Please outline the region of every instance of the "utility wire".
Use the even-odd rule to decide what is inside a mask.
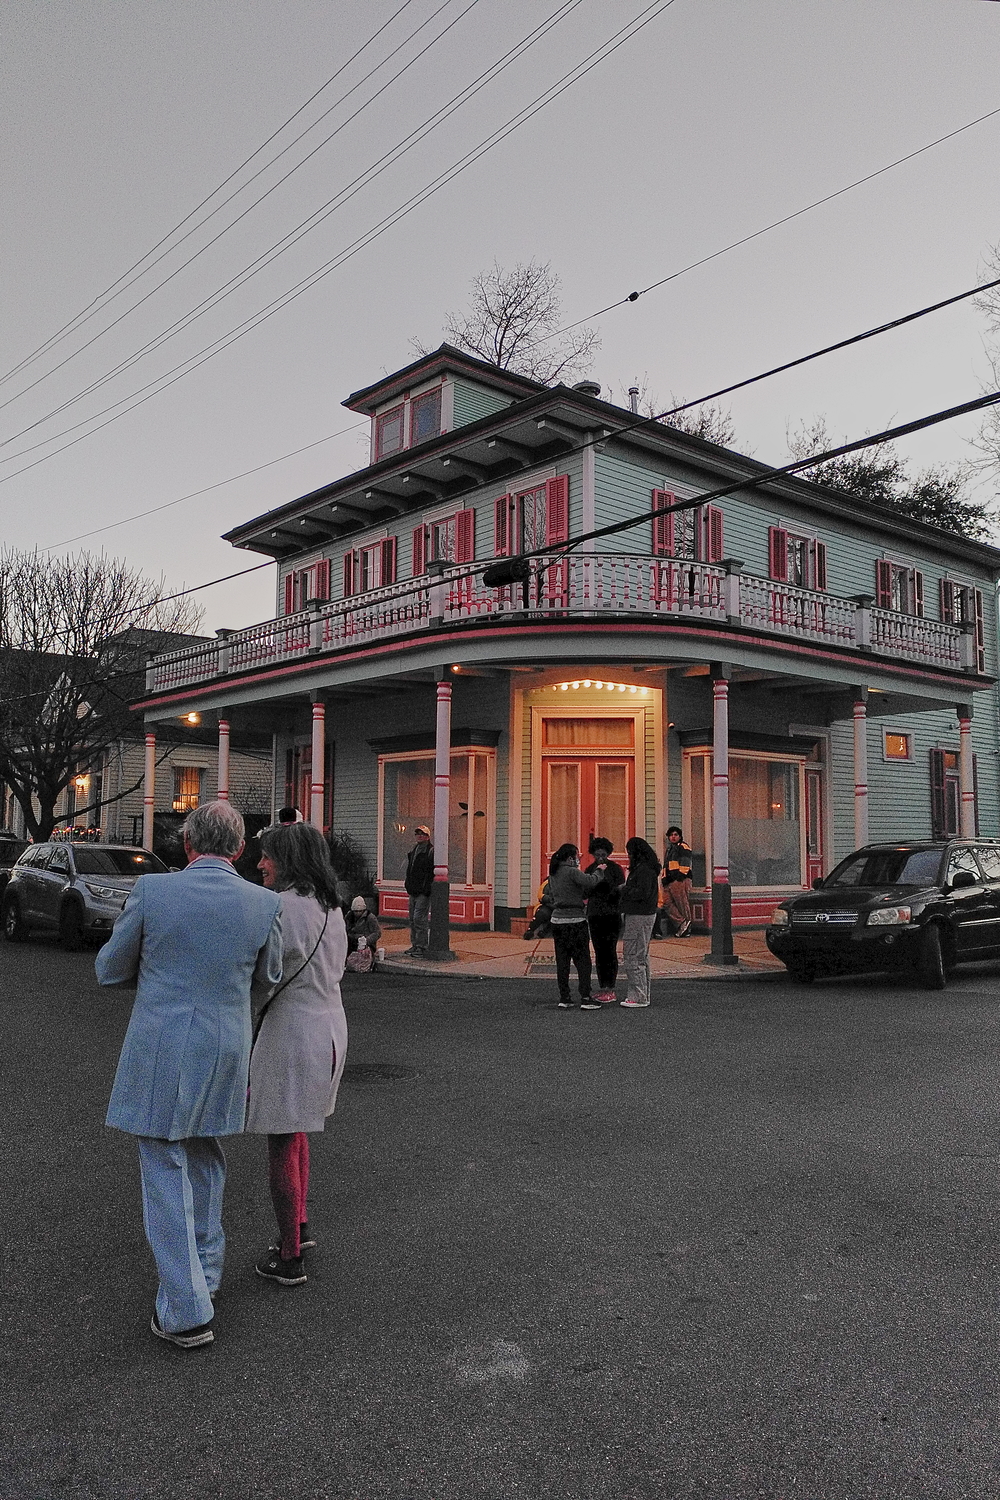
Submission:
[[[1000,114],[999,106],[954,130],[835,191],[701,258],[639,290],[634,291],[612,303],[548,335],[546,339],[556,337],[619,307],[635,302],[644,295],[733,250],[837,198],[903,164],[970,129]]]
[[[654,417],[638,417],[631,426],[640,427],[654,421],[661,422],[672,416],[806,363],[895,329],[1000,285],[999,279],[980,284],[954,296],[944,299],[748,378],[672,408]],[[366,424],[358,423],[327,436],[290,453],[159,506],[73,537],[43,549],[47,552],[159,512],[239,479],[246,477],[350,431],[358,430]],[[629,431],[628,425],[618,431]]]
[[[1,385],[32,363],[49,349],[99,310],[99,304],[120,294],[130,276],[164,245],[267,147],[375,41],[410,4],[413,0],[404,0],[398,9],[324,83],[255,150],[164,236],[108,287],[34,351],[0,377]]]
[[[34,381],[0,404],[1,411],[36,387],[69,363],[140,307],[188,267],[202,254],[214,245],[246,217],[289,178],[358,117],[366,109],[384,93],[450,30],[480,1],[470,0],[464,9],[436,36],[352,114],[273,184],[216,234],[176,268],[117,317],[107,324],[92,337],[69,354],[62,361],[45,372]],[[21,432],[26,432],[39,425],[103,384],[117,374],[128,368],[141,356],[158,345],[171,330],[185,325],[191,315],[187,314],[167,330],[150,341],[138,351],[75,396],[64,402],[46,416],[31,424]],[[318,125],[317,121],[280,152],[275,157],[219,204],[184,236],[130,281],[126,285],[132,285],[181,244],[186,239],[242,192],[259,176],[277,161],[284,152],[291,149],[307,134]],[[424,23],[380,63],[363,79],[344,94],[325,113],[329,113],[334,109],[384,65],[391,57],[411,40],[425,26],[453,1],[445,0]],[[217,294],[213,294],[197,307],[204,307],[210,305]],[[235,281],[244,276],[245,272],[239,272]],[[18,433],[5,442],[10,442],[22,433]],[[119,291],[126,290],[124,285]],[[574,4],[581,0],[573,0]],[[83,325],[79,322],[77,328]],[[325,114],[319,118],[325,118]]]
[[[355,241],[279,297],[208,346],[148,384],[159,388],[144,396],[145,387],[100,412],[34,446],[41,447],[131,400],[129,412],[210,359],[289,304],[368,245],[446,185],[635,36],[639,30],[673,4],[675,0],[658,0],[608,40],[483,141]],[[87,433],[7,476],[0,484],[12,479],[90,436],[125,413],[119,412]],[[24,456],[33,449],[27,448],[8,456],[5,463]]]
[[[55,408],[1,442],[3,448],[38,427],[122,373],[197,320],[267,267],[411,150],[569,14],[583,0],[563,0],[556,11],[462,90],[300,223],[194,307],[150,339],[134,353]],[[132,399],[182,367],[184,361],[152,382],[83,421],[3,460],[11,461],[82,426]],[[466,14],[465,10],[449,25],[454,25]],[[147,297],[167,283],[163,281]]]

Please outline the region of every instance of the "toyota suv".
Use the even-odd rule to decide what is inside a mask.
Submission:
[[[797,981],[809,982],[823,974],[911,968],[926,988],[943,989],[951,969],[959,962],[1000,959],[1000,841],[953,839],[870,845],[851,854],[809,892],[782,902],[775,910],[766,931],[766,944]]]
[[[23,940],[33,928],[57,933],[64,948],[78,949],[86,938],[105,941],[139,876],[150,873],[166,873],[166,866],[154,855],[136,847],[65,842],[53,842],[30,845],[15,863],[0,906],[0,921],[5,939],[14,942]]]

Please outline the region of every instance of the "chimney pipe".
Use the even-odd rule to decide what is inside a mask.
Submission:
[[[633,414],[639,415],[639,388],[636,386],[631,386],[628,391],[630,408]]]

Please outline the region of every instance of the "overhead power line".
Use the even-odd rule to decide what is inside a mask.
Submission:
[[[375,240],[426,201],[605,60],[673,4],[675,0],[656,0],[528,105],[396,209],[313,272],[229,332],[128,397],[34,446],[41,447],[130,401],[129,411],[162,391],[267,320]],[[2,482],[12,479],[79,442],[126,413],[118,412],[88,432],[8,476]],[[27,447],[3,460],[10,462],[34,450]]]
[[[648,293],[729,252],[831,201],[917,157],[972,128],[1000,114],[998,107],[837,190],[822,197],[752,232],[658,280],[639,290],[632,292],[610,304],[550,334],[546,338],[556,337],[619,307],[635,302]]]
[[[101,304],[120,294],[130,282],[128,278],[162,247],[261,153],[375,41],[410,4],[413,0],[404,0],[398,9],[291,115],[259,146],[164,236],[77,314],[33,351],[0,378],[0,384],[4,383],[44,354],[49,349],[99,310]]]
[[[661,422],[674,415],[810,362],[898,328],[1000,285],[999,279],[979,284],[951,297],[939,301],[762,372],[666,410],[655,417],[640,417],[617,431],[624,432],[654,421]],[[149,516],[257,472],[348,432],[362,428],[365,423],[358,423],[322,438],[290,453],[174,500],[51,545],[42,550],[49,551]]]
[[[480,0],[469,0],[462,11],[380,88],[334,130],[216,234],[202,245],[189,257],[117,317],[30,384],[0,404],[1,411],[35,388],[68,364],[148,301],[178,276],[200,256],[218,242],[352,122],[384,93],[456,25]],[[139,273],[115,292],[115,297],[138,280],[219,212],[306,135],[319,124],[319,119],[254,174],[178,240]],[[128,368],[139,358],[160,344],[173,330],[186,325],[192,319],[187,313],[183,318],[149,342],[134,354],[80,392],[22,431],[26,432],[39,425]],[[369,73],[343,95],[321,116],[320,121],[366,81],[454,0],[444,0],[431,16]],[[101,309],[78,322],[76,326],[80,327]],[[198,307],[209,306],[217,294],[213,295]],[[567,0],[571,8],[581,0]],[[238,278],[244,276],[245,272],[238,273]]]

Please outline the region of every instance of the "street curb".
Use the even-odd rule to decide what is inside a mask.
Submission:
[[[657,974],[652,977],[652,983],[687,981],[698,983],[711,982],[747,982],[757,980],[771,980],[786,977],[783,965],[772,968],[743,967],[739,965],[718,967],[691,965],[678,966],[666,974]],[[379,967],[380,971],[435,976],[488,979],[514,982],[524,979],[553,983],[556,973],[515,975],[488,973],[450,961],[434,963],[426,960],[387,959]]]

